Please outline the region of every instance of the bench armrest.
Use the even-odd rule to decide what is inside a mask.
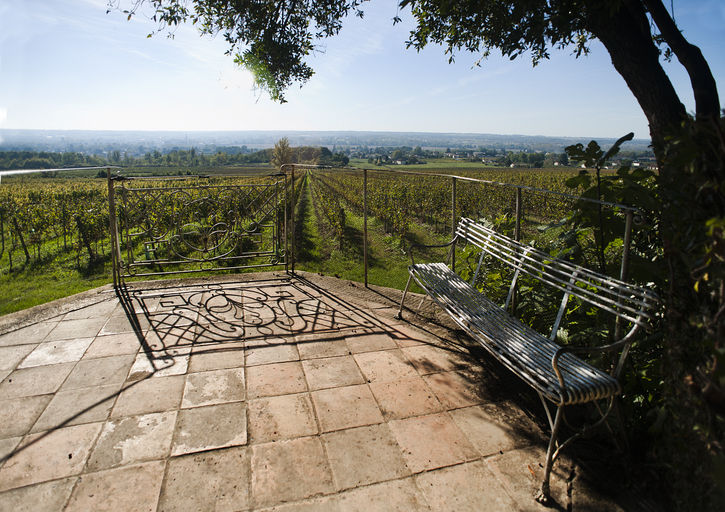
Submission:
[[[410,255],[411,260],[411,264],[414,265],[415,263],[413,253],[413,248],[441,248],[448,247],[454,244],[458,237],[454,237],[450,242],[443,244],[425,244],[413,243],[409,246],[408,251]]]
[[[624,337],[619,340],[609,344],[595,347],[571,346],[565,346],[558,349],[552,357],[552,368],[559,381],[561,396],[564,396],[565,382],[562,374],[559,368],[559,360],[565,353],[580,354],[592,353],[613,352],[622,349],[622,353],[613,376],[617,378],[621,370],[635,334],[639,331],[640,327],[636,324]]]

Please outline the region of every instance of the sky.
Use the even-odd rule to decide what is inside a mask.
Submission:
[[[593,41],[590,55],[575,60],[571,50],[552,51],[551,59],[533,67],[526,56],[512,61],[495,54],[475,68],[479,56],[462,52],[451,65],[441,47],[431,46],[418,53],[404,48],[412,21],[409,13],[397,11],[396,2],[375,0],[364,6],[365,19],[347,18],[339,35],[326,40],[308,62],[316,72],[310,81],[287,91],[285,104],[275,103],[254,87],[251,75],[223,53],[228,47],[222,37],[201,37],[193,26],[179,26],[171,39],[164,34],[146,37],[157,26],[142,14],[129,20],[117,10],[107,14],[107,0],[0,0],[0,129],[163,130],[339,130],[480,133],[588,137],[618,137],[633,130],[636,138],[649,138],[646,118],[620,76],[615,72],[603,46]],[[674,0],[674,16],[687,39],[701,48],[725,97],[725,0]],[[676,62],[664,64],[688,111],[695,110],[687,75]],[[395,14],[402,16],[403,23],[392,25]]]

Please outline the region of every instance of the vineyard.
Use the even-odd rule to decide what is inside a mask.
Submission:
[[[520,198],[522,215],[521,236],[526,240],[555,238],[557,231],[551,227],[571,213],[574,201],[571,197],[541,192],[537,189],[571,193],[576,191],[566,186],[566,181],[578,172],[573,169],[510,170],[506,169],[438,169],[436,173],[411,174],[377,171],[367,172],[368,261],[369,283],[401,288],[405,283],[408,257],[403,251],[411,243],[440,243],[450,236],[453,218],[463,215],[488,220],[502,230],[512,231],[516,205],[516,185],[526,186]],[[107,181],[99,178],[58,178],[6,177],[0,186],[0,314],[109,282],[111,278],[111,251]],[[295,264],[297,269],[320,272],[358,281],[363,281],[363,219],[364,205],[363,172],[349,169],[298,169],[288,199],[295,212],[294,237]],[[256,172],[252,176],[196,178],[190,180],[208,187],[238,183],[263,183],[269,179]],[[140,225],[163,222],[163,213],[150,208],[134,220]],[[144,187],[172,187],[177,181],[148,180]],[[149,259],[148,245],[139,244],[133,248],[136,257]],[[231,211],[242,207],[232,201],[221,209]],[[450,172],[459,178],[446,176]]]

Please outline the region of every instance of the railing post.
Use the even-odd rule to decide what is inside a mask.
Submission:
[[[289,254],[290,256],[289,247],[290,247],[288,233],[288,222],[289,212],[291,208],[294,208],[294,183],[288,184],[287,175],[284,164],[279,170],[283,173],[284,187],[284,210],[283,233],[285,261],[285,272],[289,273]]]
[[[295,255],[296,239],[295,208],[296,204],[292,204],[290,210],[291,238],[290,250],[291,256],[290,255],[291,263],[291,273],[294,274],[295,272],[295,263],[296,253]],[[295,176],[295,172],[294,166],[291,166],[291,177],[292,189],[294,192]]]
[[[515,218],[514,239],[520,242],[521,234],[522,199],[522,191],[521,187],[516,187],[515,206]],[[517,296],[518,282],[516,282],[512,291],[511,298],[511,310],[512,314],[515,314],[517,309]]]
[[[520,234],[522,207],[522,191],[520,187],[516,187],[515,210],[515,225],[514,238],[516,241],[520,241]]]
[[[111,173],[111,169],[107,168],[108,199],[109,201],[109,227],[111,238],[112,270],[114,287],[117,288],[120,284],[121,279],[120,264],[121,259],[120,246],[118,231],[116,220],[115,191],[113,184]]]
[[[625,214],[625,229],[624,234],[622,259],[620,271],[620,281],[626,281],[627,279],[630,251],[632,223],[633,219],[633,213],[631,210],[627,210]],[[615,327],[615,339],[617,340],[621,339],[622,323],[621,318],[617,316]]]
[[[455,237],[457,221],[456,214],[456,199],[457,201],[456,192],[456,177],[452,177],[452,183],[451,202],[452,206],[451,210],[452,228],[452,238]],[[456,266],[456,253],[455,255],[456,247],[454,243],[451,247],[451,268],[453,272],[455,272]]]
[[[367,202],[367,169],[363,169],[363,241],[363,253],[364,275],[364,286],[368,288],[368,238],[367,217],[368,213]]]

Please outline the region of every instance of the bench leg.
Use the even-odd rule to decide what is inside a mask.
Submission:
[[[413,275],[409,275],[409,277],[402,297],[398,313],[395,317],[397,319],[401,319],[402,317],[402,311],[404,302],[411,282],[412,276]]]
[[[552,468],[554,461],[554,456],[556,449],[556,441],[563,414],[563,408],[565,407],[559,404],[552,427],[552,432],[547,451],[544,478],[540,491],[536,494],[536,501],[545,505],[549,504],[551,500],[550,491],[550,479]]]

